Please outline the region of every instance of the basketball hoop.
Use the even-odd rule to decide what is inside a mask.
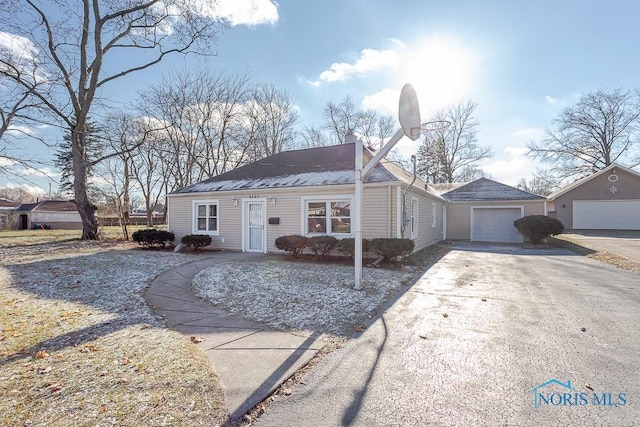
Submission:
[[[451,122],[447,120],[436,120],[428,122],[422,123],[419,128],[421,134],[427,134],[430,132],[434,132],[441,131],[447,128],[451,125]]]

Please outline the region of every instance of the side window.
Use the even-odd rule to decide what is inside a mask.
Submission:
[[[432,225],[431,223],[432,228],[436,228],[437,226],[437,204],[434,202],[432,202]]]
[[[419,202],[417,198],[412,197],[411,202],[411,238],[418,238],[418,231],[419,209]]]

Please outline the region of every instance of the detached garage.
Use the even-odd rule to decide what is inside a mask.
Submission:
[[[452,187],[448,184],[432,186],[439,192],[444,191],[440,194],[447,202],[447,212],[446,239],[480,242],[520,243],[524,240],[513,225],[513,221],[524,216],[545,214],[545,198],[486,178],[482,178],[473,182]]]
[[[558,218],[568,230],[640,230],[640,173],[617,164],[613,164],[606,168],[579,180],[548,196],[548,207],[549,215]]]

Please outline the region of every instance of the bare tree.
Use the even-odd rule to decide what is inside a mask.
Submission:
[[[561,183],[560,179],[554,177],[550,170],[537,169],[534,173],[532,178],[528,180],[525,178],[521,178],[516,185],[517,188],[536,194],[543,196],[546,196],[559,189]]]
[[[325,139],[332,143],[343,144],[347,134],[351,132],[363,140],[366,145],[373,147],[382,145],[385,139],[389,137],[393,134],[395,129],[394,120],[391,116],[381,116],[374,110],[364,110],[357,108],[351,97],[347,95],[338,103],[328,102],[324,108],[325,123],[323,127],[328,133],[327,137],[321,139]],[[319,141],[319,138],[314,138],[313,141]],[[307,136],[315,136],[307,133]]]
[[[295,126],[299,120],[299,115],[295,109],[293,101],[287,93],[279,90],[271,84],[261,83],[254,88],[246,108],[247,116],[247,123],[246,127],[251,135],[251,143],[254,153],[252,157],[258,159],[275,154],[293,145],[295,134]]]
[[[312,125],[310,126],[304,126],[299,136],[297,144],[299,146],[302,148],[314,148],[326,146],[330,145],[329,139],[327,133],[323,129],[317,128]]]
[[[26,0],[17,5],[13,2],[0,2],[1,23],[4,30],[29,41],[33,47],[32,55],[38,66],[39,76],[48,83],[40,87],[20,73],[12,57],[0,56],[0,75],[26,90],[45,107],[71,132],[75,199],[83,225],[82,239],[98,239],[98,226],[95,216],[95,208],[87,192],[87,161],[84,155],[87,139],[87,120],[98,97],[98,92],[109,83],[138,71],[148,69],[172,54],[193,52],[208,53],[223,24],[214,17],[208,2],[187,2],[179,0],[101,0],[51,1]]]
[[[155,138],[162,138],[165,142],[157,147],[157,153],[168,176],[168,191],[172,191],[198,181],[227,171],[247,161],[251,141],[246,132],[246,105],[249,99],[250,90],[248,77],[243,74],[216,74],[204,72],[193,73],[173,74],[165,77],[160,84],[149,87],[140,94],[142,115],[164,127]]]
[[[574,106],[566,108],[553,122],[553,127],[546,129],[544,137],[538,142],[532,141],[529,146],[531,156],[553,166],[556,176],[561,179],[581,177],[602,169],[615,162],[623,162],[631,168],[640,164],[640,155],[638,151],[640,115],[640,95],[636,92],[620,89],[613,90],[601,90],[583,95]]]
[[[429,121],[438,121],[449,122],[448,126],[438,130],[426,133],[417,154],[418,158],[418,174],[428,182],[435,183],[450,183],[467,179],[478,174],[477,162],[492,156],[490,148],[481,146],[477,142],[478,127],[480,123],[473,117],[477,104],[472,101],[466,101],[451,106],[435,113],[430,117]]]

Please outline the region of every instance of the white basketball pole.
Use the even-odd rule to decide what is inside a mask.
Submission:
[[[399,104],[399,119],[402,129],[398,130],[387,144],[363,167],[363,143],[351,133],[344,138],[346,143],[355,142],[355,202],[353,223],[354,245],[355,289],[361,291],[362,283],[362,229],[363,207],[363,180],[372,172],[374,167],[383,159],[402,137],[406,135],[414,141],[420,136],[420,116],[417,98],[414,89],[409,83],[402,88]]]
[[[362,174],[363,160],[363,145],[361,140],[351,134],[347,136],[347,142],[355,142],[355,189],[354,230],[354,256],[355,278],[355,290],[361,290],[362,280],[362,232],[363,190]]]

